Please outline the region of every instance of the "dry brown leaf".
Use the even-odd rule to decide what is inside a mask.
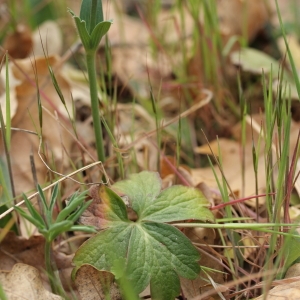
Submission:
[[[45,242],[43,236],[32,236],[28,239],[18,236],[13,232],[9,232],[1,243],[0,250],[0,269],[8,271],[12,269],[16,263],[23,263],[31,266],[37,269],[41,272],[41,278],[43,279],[44,285],[50,289],[50,287],[48,283],[48,279],[45,273],[44,252]],[[63,285],[66,290],[70,290],[72,287],[72,283],[70,277],[72,269],[72,261],[73,255],[66,255],[62,253],[54,251],[54,255],[55,259],[60,276]]]
[[[103,210],[101,210],[102,200],[101,201],[101,196],[99,190],[99,185],[93,185],[90,189],[89,193],[93,201],[89,206],[82,214],[79,219],[79,221],[81,224],[93,226],[97,229],[99,230],[103,229],[103,220],[102,222],[103,216]]]
[[[215,289],[212,285],[207,282],[207,278],[206,274],[202,271],[198,277],[194,280],[189,280],[184,278],[180,278],[181,286],[183,292],[185,296],[188,300],[198,296],[207,291]],[[206,267],[220,271],[223,271],[223,268],[218,260],[214,260],[210,257],[204,254],[201,254],[201,258],[199,264]],[[218,272],[208,274],[213,278],[214,283],[221,286],[224,282],[224,277],[222,273]],[[226,292],[225,288],[222,292]]]
[[[50,20],[47,20],[39,26],[37,30],[33,33],[33,53],[35,57],[41,57],[45,56],[44,49],[47,56],[56,55],[60,55],[62,51],[63,43],[61,31],[59,27],[58,23]]]
[[[297,264],[293,264],[287,271],[285,275],[285,279],[290,278],[297,277],[295,276],[300,276],[300,263],[295,263]]]
[[[187,299],[191,299],[201,294],[206,291],[213,289],[213,286],[203,279],[208,279],[205,273],[201,272],[198,277],[194,280],[190,280],[183,278],[180,279],[182,289],[184,294]],[[209,245],[218,244],[218,236],[217,232],[213,229],[207,228],[184,228],[184,234],[196,245],[202,244],[203,245]],[[220,271],[223,271],[223,266],[222,268],[221,262],[218,258],[214,259],[216,257],[214,254],[214,258],[201,252],[200,266],[204,266],[210,268]],[[224,283],[224,277],[222,273],[218,272],[209,273],[209,274],[214,282],[219,285]]]
[[[16,28],[16,30],[12,33],[7,35],[3,44],[3,48],[8,51],[8,54],[12,57],[16,59],[20,59],[28,57],[32,52],[33,43],[32,39],[32,35],[30,29],[26,26],[22,24],[19,24]]]
[[[293,7],[295,4],[295,7],[299,7],[300,3],[300,1],[298,0],[286,1],[288,0],[277,0],[280,12],[280,14],[284,24],[290,23],[294,23],[295,21],[295,11]],[[268,3],[272,16],[272,24],[279,27],[280,26],[278,16],[276,9],[276,2],[274,1],[268,1]]]
[[[27,264],[39,269],[44,269],[44,238],[41,236],[32,236],[29,240],[22,237],[16,236],[16,234],[12,232],[9,232],[1,243],[0,250],[0,269],[5,270],[11,270],[15,263],[22,263]]]
[[[285,283],[277,286],[270,290],[267,296],[265,298],[263,295],[254,299],[255,300],[264,300],[262,299],[269,300],[280,300],[284,299],[293,300],[299,300],[300,298],[300,290],[299,281],[295,282],[289,283]]]
[[[218,0],[217,7],[218,11],[218,15],[220,22],[219,26],[222,34],[226,41],[233,36],[243,36],[244,32],[243,32],[246,28],[245,37],[248,42],[253,40],[259,31],[263,29],[264,26],[269,19],[268,8],[267,10],[266,1],[262,0],[236,0],[226,1]]]
[[[0,274],[0,281],[4,291],[9,300],[30,300],[35,299],[52,300],[56,300],[63,299],[59,296],[51,293],[44,288],[42,281],[40,277],[39,271],[35,268],[25,264],[19,263],[14,265],[13,269],[9,272],[1,271]]]
[[[89,265],[83,265],[76,273],[75,283],[77,287],[79,293],[81,297],[81,299],[86,300],[107,299],[108,295],[110,300],[122,300],[121,294],[118,288],[114,282],[114,277],[111,273],[104,271],[99,271],[91,266]]]
[[[241,153],[242,149],[241,145],[236,141],[225,139],[220,139],[217,141],[210,142],[212,149],[218,149],[218,142],[222,157],[222,168],[229,185],[233,191],[239,191],[241,196],[243,190],[242,181]],[[255,178],[253,169],[252,154],[252,147],[246,147],[245,151],[245,180],[244,195],[251,195],[255,194]],[[195,183],[204,182],[209,186],[213,188],[218,188],[218,186],[211,168],[207,167],[208,168],[196,169],[192,170],[193,177]],[[265,186],[265,171],[263,163],[263,159],[260,155],[259,160],[260,165],[258,174],[259,192],[263,193]],[[215,165],[215,170],[219,179],[221,178],[221,173],[218,167]],[[252,204],[253,200],[248,200],[247,203]],[[207,152],[206,146],[205,148],[200,150]],[[260,197],[260,203],[263,203],[263,199]]]

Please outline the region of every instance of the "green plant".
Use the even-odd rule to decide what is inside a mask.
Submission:
[[[198,276],[200,269],[198,262],[200,255],[189,239],[179,230],[166,222],[170,222],[189,219],[204,221],[213,221],[213,216],[208,208],[209,204],[200,191],[184,186],[173,186],[162,191],[162,182],[157,173],[144,171],[138,174],[131,175],[128,180],[121,181],[113,185],[113,189],[127,196],[131,208],[136,212],[138,219],[134,222],[128,219],[126,207],[122,199],[111,189],[102,184],[99,189],[99,195],[102,204],[96,209],[101,212],[102,231],[82,245],[76,253],[73,261],[76,267],[73,272],[73,278],[81,265],[88,264],[100,270],[107,270],[114,274],[122,287],[122,277],[126,278],[133,287],[137,294],[144,290],[150,282],[152,299],[174,299],[180,292],[179,276],[194,279]],[[115,265],[124,265],[123,272],[115,272]]]
[[[89,226],[73,225],[77,220],[85,209],[89,206],[92,200],[88,201],[84,203],[87,191],[80,193],[77,192],[72,195],[65,208],[60,211],[55,220],[53,220],[53,212],[58,194],[58,185],[55,185],[48,205],[43,191],[38,184],[38,191],[40,200],[42,204],[43,211],[40,214],[34,207],[27,197],[23,195],[29,214],[22,209],[16,206],[14,208],[20,215],[36,226],[39,231],[45,238],[45,259],[46,269],[52,290],[55,293],[65,296],[65,293],[57,273],[52,251],[52,243],[57,236],[67,231],[82,231],[92,233],[96,231],[93,227]]]
[[[96,54],[98,46],[102,38],[108,31],[113,21],[103,21],[102,0],[83,0],[82,3],[80,13],[80,17],[76,16],[70,8],[69,11],[73,17],[82,43],[86,52],[86,59],[89,81],[91,101],[92,113],[95,136],[98,159],[104,163],[105,157],[101,125],[99,113],[98,91],[96,69]]]

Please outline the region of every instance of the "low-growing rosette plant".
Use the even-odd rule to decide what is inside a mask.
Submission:
[[[16,206],[14,208],[19,214],[35,226],[45,239],[45,265],[51,288],[53,293],[66,297],[66,294],[63,288],[58,274],[57,269],[53,255],[52,244],[58,236],[68,231],[81,231],[89,233],[96,233],[94,226],[78,225],[75,224],[80,216],[87,208],[91,204],[91,200],[85,201],[87,195],[87,191],[74,193],[67,202],[65,207],[61,210],[55,218],[54,215],[54,208],[56,204],[58,196],[58,184],[56,184],[53,189],[49,203],[46,199],[45,195],[40,185],[37,186],[42,211],[39,212],[30,201],[24,193],[23,196],[26,207],[28,211]]]
[[[165,223],[190,219],[202,221],[213,221],[213,216],[209,209],[209,203],[198,189],[177,185],[162,190],[162,183],[158,173],[144,171],[138,174],[133,174],[126,180],[118,182],[110,188],[104,185],[98,186],[96,203],[88,208],[93,211],[95,219],[93,222],[100,230],[96,235],[88,240],[78,249],[73,260],[75,267],[73,271],[73,279],[80,267],[86,264],[91,265],[99,270],[112,272],[118,278],[125,276],[137,294],[141,293],[150,283],[151,299],[173,299],[180,294],[180,276],[190,279],[195,279],[200,271],[199,261],[200,255],[189,239],[178,229],[170,224]],[[132,221],[128,218],[126,205],[120,196],[125,196],[129,206],[134,210],[137,216],[137,221]],[[116,271],[116,265],[120,265],[121,261],[124,270],[120,273]],[[87,219],[83,215],[80,222],[87,224]]]

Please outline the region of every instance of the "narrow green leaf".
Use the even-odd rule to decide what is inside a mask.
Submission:
[[[94,227],[90,226],[79,225],[75,225],[73,226],[68,230],[71,231],[80,231],[88,233],[97,233],[97,231]]]
[[[68,216],[67,219],[68,220],[72,221],[74,224],[82,214],[93,201],[94,200],[89,200],[91,201],[88,201],[84,204],[80,205],[82,206],[78,208],[77,211],[76,211]]]
[[[39,229],[45,228],[44,225],[45,224],[42,224],[36,219],[27,214],[27,213],[20,208],[16,206],[14,208],[19,214],[30,222],[34,225]]]
[[[5,124],[6,136],[6,142],[8,151],[10,150],[11,136],[11,117],[10,98],[10,93],[9,76],[8,57],[8,53],[6,53],[6,76],[6,88],[5,86],[6,92],[6,120]]]
[[[53,214],[53,210],[57,199],[58,193],[58,184],[56,184],[53,189],[51,196],[50,202],[49,209],[51,215]]]
[[[48,68],[50,75],[51,80],[54,87],[63,105],[66,107],[66,103],[64,97],[64,96],[60,87],[58,83],[55,75],[51,66],[48,63]]]
[[[112,21],[105,21],[98,24],[97,25],[94,29],[91,35],[91,42],[90,44],[92,49],[96,50],[102,38],[108,31],[109,30],[112,23]]]
[[[32,217],[40,223],[42,227],[43,226],[46,227],[45,221],[44,220],[40,214],[34,207],[30,201],[25,194],[23,194],[23,198],[25,202],[27,208]]]
[[[40,185],[38,183],[37,189],[39,194],[42,201],[42,203],[44,210],[45,214],[47,212],[49,208],[48,209],[48,205],[43,191]]]
[[[90,49],[91,39],[86,27],[86,22],[81,20],[80,19],[80,18],[75,15],[72,10],[68,9],[69,13],[71,14],[74,19],[78,32],[80,39],[85,49]]]
[[[104,20],[103,13],[102,4],[102,0],[83,0],[81,5],[80,14],[80,19],[86,21],[86,25],[87,31],[88,31],[90,35],[96,25]]]
[[[66,219],[77,207],[81,205],[81,204],[85,199],[87,192],[86,190],[85,192],[84,192],[80,194],[76,194],[76,197],[71,197],[71,200],[64,209],[61,210],[56,219],[56,222],[60,222]]]
[[[66,220],[64,221],[52,224],[50,228],[49,229],[49,241],[53,241],[58,235],[66,231],[69,231],[72,226],[73,226],[73,222],[71,221]]]
[[[86,29],[89,34],[90,35],[92,31],[91,26],[91,15],[92,1],[94,0],[82,0],[82,1],[79,18],[83,21],[85,21],[85,23]]]

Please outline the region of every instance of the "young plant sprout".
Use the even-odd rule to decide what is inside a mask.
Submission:
[[[92,200],[85,202],[87,191],[80,193],[77,192],[72,195],[65,208],[61,210],[55,220],[53,218],[53,213],[58,194],[58,185],[55,185],[48,205],[46,198],[41,187],[38,184],[38,191],[43,210],[41,213],[38,212],[27,197],[23,195],[24,200],[29,213],[25,212],[22,208],[16,206],[14,207],[17,212],[31,223],[36,226],[38,230],[45,238],[45,257],[46,271],[48,276],[52,291],[57,294],[65,297],[65,293],[62,287],[59,276],[57,273],[54,258],[53,260],[52,243],[56,237],[67,231],[82,231],[90,233],[96,232],[94,228],[91,226],[74,225],[85,209],[90,205]]]

